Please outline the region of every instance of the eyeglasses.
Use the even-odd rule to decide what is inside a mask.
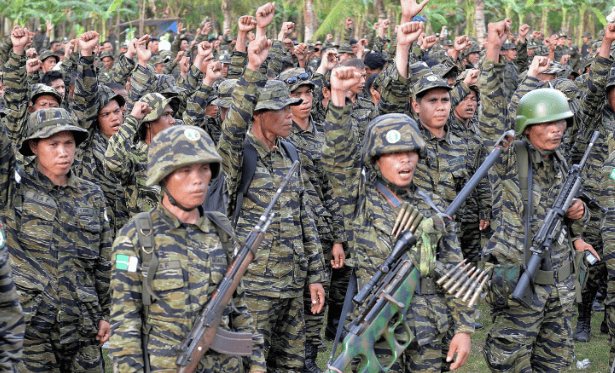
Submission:
[[[293,85],[301,81],[305,81],[309,79],[310,77],[310,75],[306,72],[305,72],[298,75],[290,77],[284,80],[285,83],[289,85]]]

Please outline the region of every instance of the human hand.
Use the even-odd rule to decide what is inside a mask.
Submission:
[[[248,51],[248,57],[249,61],[247,67],[248,68],[258,73],[261,64],[265,62],[271,47],[271,42],[264,35],[249,44]]]
[[[577,199],[575,199],[573,203],[567,211],[565,215],[568,218],[573,220],[577,220],[581,218],[583,216],[584,212],[584,204],[581,200]]]
[[[324,306],[325,302],[325,294],[323,286],[319,283],[309,284],[310,296],[311,294],[312,305],[311,310],[312,314],[317,314],[321,312]]]
[[[133,107],[130,115],[131,115],[136,118],[136,119],[141,120],[149,114],[152,110],[152,108],[146,103],[139,101],[135,103]]]
[[[110,336],[110,326],[108,322],[104,320],[100,320],[99,323],[99,327],[98,332],[96,336],[96,340],[101,344],[103,344],[109,340]]]
[[[82,57],[83,56],[91,56],[96,47],[99,45],[99,34],[95,31],[88,31],[78,37]]]
[[[465,365],[470,352],[471,342],[469,333],[457,333],[451,341],[446,360],[448,362],[452,362],[454,358],[454,362],[450,365],[450,370],[455,370]]]
[[[343,245],[340,243],[334,243],[332,249],[332,255],[333,259],[331,260],[331,264],[334,269],[338,269],[343,267],[344,266],[345,258],[345,254],[343,249]]]
[[[30,34],[27,28],[23,28],[19,25],[15,25],[11,33],[11,40],[13,47],[13,52],[18,55],[23,55],[26,47],[30,41]]]

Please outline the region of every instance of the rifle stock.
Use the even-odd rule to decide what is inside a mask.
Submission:
[[[575,165],[568,170],[568,176],[552,208],[548,212],[532,241],[531,254],[530,258],[526,266],[526,270],[521,275],[512,295],[512,298],[528,307],[532,304],[534,295],[533,283],[537,272],[546,253],[550,251],[558,240],[562,233],[563,221],[566,212],[572,204],[579,191],[583,182],[582,171],[595,142],[601,133],[595,131],[581,160],[578,165]]]
[[[191,373],[195,371],[201,359],[210,348],[220,353],[241,356],[249,356],[252,352],[252,333],[238,333],[219,329],[224,310],[231,299],[242,277],[255,255],[258,248],[263,240],[274,215],[271,210],[286,187],[299,166],[299,161],[295,161],[266,209],[238,252],[235,259],[228,268],[223,279],[218,287],[214,292],[211,299],[198,316],[191,331],[177,349],[180,353],[176,361],[179,373]]]

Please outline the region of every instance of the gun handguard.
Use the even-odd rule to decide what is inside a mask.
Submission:
[[[548,212],[532,241],[531,254],[525,270],[522,274],[512,294],[512,298],[528,307],[532,304],[534,295],[533,282],[540,265],[543,257],[546,252],[550,251],[562,232],[563,220],[567,210],[569,209],[577,195],[583,181],[581,173],[588,157],[600,133],[595,131],[581,160],[578,165],[574,165],[568,171],[568,176],[553,206]]]
[[[258,248],[263,240],[274,215],[271,211],[274,206],[299,166],[299,161],[295,161],[266,209],[238,252],[237,256],[228,268],[223,279],[207,304],[197,318],[192,329],[182,343],[176,348],[181,352],[175,363],[179,366],[178,373],[190,373],[194,372],[205,353],[211,348],[219,353],[233,355],[248,356],[252,354],[252,333],[237,333],[219,328],[223,313],[244,274],[255,255]]]

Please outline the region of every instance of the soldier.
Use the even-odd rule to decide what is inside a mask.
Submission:
[[[366,284],[391,252],[395,242],[392,230],[397,214],[403,208],[402,203],[428,217],[436,214],[418,197],[413,175],[420,157],[424,156],[425,142],[415,121],[403,114],[386,114],[373,119],[367,130],[361,160],[353,156],[358,151],[359,143],[350,119],[352,107],[345,99],[345,91],[361,78],[352,68],[340,67],[334,69],[331,76],[331,86],[332,96],[324,126],[326,138],[323,155],[325,169],[337,196],[353,209],[352,228],[354,232],[351,256],[355,264],[359,289]],[[446,300],[444,294],[428,283],[422,281],[413,298],[411,308],[405,311],[410,316],[404,320],[414,332],[415,338],[406,351],[403,358],[393,366],[391,371],[398,372],[407,371],[440,372],[442,367],[441,361],[442,337],[449,328],[455,329],[456,334],[450,346],[448,357],[450,363],[457,354],[452,370],[464,365],[470,350],[470,333],[474,329],[454,300]],[[425,237],[417,245],[412,254],[421,265],[421,275],[423,279],[431,275],[433,268],[429,263],[427,252],[434,252],[443,262],[458,262],[462,258],[454,230],[446,230],[442,218],[436,216],[426,220],[416,233],[417,237]],[[377,344],[374,349],[380,361],[391,361],[391,351],[384,344]],[[407,48],[410,44],[398,44],[397,51],[402,47]],[[405,43],[405,38],[398,36],[398,43]],[[431,244],[427,243],[426,237],[430,237]],[[400,28],[411,24],[402,24]]]
[[[502,47],[501,52],[504,57],[506,62],[505,69],[504,90],[504,94],[509,101],[516,90],[518,85],[519,75],[519,70],[516,64],[517,56],[517,50],[515,45],[507,42]]]
[[[28,122],[28,132],[18,151],[24,156],[36,156],[31,166],[18,171],[15,159],[6,153],[11,152],[5,132],[0,139],[7,162],[3,162],[2,186],[7,202],[5,213],[9,249],[14,277],[25,318],[24,357],[19,368],[26,371],[65,372],[104,372],[101,346],[109,337],[109,291],[111,234],[106,216],[105,199],[99,187],[75,176],[71,170],[75,149],[86,137],[86,131],[74,125],[72,117],[62,108],[40,109],[31,115]]]
[[[181,343],[190,331],[196,318],[223,278],[233,254],[230,223],[223,214],[216,214],[215,219],[202,208],[210,181],[219,175],[221,159],[208,135],[201,129],[191,126],[175,126],[161,132],[154,138],[148,151],[148,173],[147,186],[160,185],[165,192],[162,202],[153,210],[130,221],[120,232],[113,246],[114,267],[112,278],[113,289],[111,323],[112,335],[110,349],[113,359],[114,371],[177,371],[177,352],[174,347]],[[252,333],[253,353],[249,359],[249,371],[255,373],[266,371],[263,353],[263,337],[255,332],[253,320],[246,307],[241,283],[224,313],[220,328]],[[198,372],[241,372],[242,361],[239,357],[221,354],[210,349],[203,357],[198,368]],[[139,231],[143,226],[142,219],[150,220],[146,224],[154,238],[151,247],[154,253],[149,262],[142,250],[146,242]],[[133,110],[150,111],[148,104],[138,102]],[[149,268],[152,272],[153,255],[157,259],[157,268],[153,274],[144,272]],[[144,293],[153,299],[151,305],[145,305],[143,301]],[[224,230],[217,225],[224,223]]]
[[[41,67],[42,73],[45,73],[52,70],[59,61],[59,56],[58,56],[53,52],[49,50],[45,50],[41,52],[39,59],[41,63]]]
[[[575,297],[574,251],[588,251],[597,256],[595,250],[578,236],[589,218],[584,202],[577,200],[566,213],[566,217],[575,223],[564,227],[563,234],[549,253],[551,266],[542,266],[540,274],[534,281],[534,297],[529,308],[508,296],[510,289],[514,289],[531,246],[529,237],[537,231],[564,183],[563,157],[557,155],[566,127],[572,125],[574,115],[570,110],[564,94],[552,89],[537,89],[524,95],[517,106],[509,105],[501,90],[504,78],[504,65],[498,62],[500,50],[510,32],[510,20],[489,24],[486,56],[479,79],[481,94],[481,106],[479,112],[480,132],[486,144],[491,145],[503,131],[511,128],[509,112],[516,113],[515,132],[523,141],[505,151],[493,172],[494,210],[498,226],[483,252],[485,260],[493,265],[492,285],[487,298],[492,308],[493,325],[488,334],[484,349],[485,359],[492,372],[517,371],[560,371],[569,365],[573,358],[572,326],[571,322]],[[596,97],[588,96],[585,111],[600,103],[608,70],[610,45],[615,37],[615,25],[609,25],[600,55],[605,58],[596,64],[588,89],[595,93]],[[535,57],[528,71],[528,79],[532,79],[549,67],[547,58]],[[520,163],[520,152],[527,153],[527,167]],[[592,121],[586,121],[585,131],[592,133]],[[506,290],[497,284],[508,284]],[[545,107],[549,110],[537,110]]]
[[[251,263],[243,279],[247,305],[256,323],[257,331],[264,336],[267,365],[271,371],[288,372],[300,372],[304,366],[305,342],[303,294],[305,288],[309,288],[312,301],[311,313],[318,314],[324,305],[324,290],[321,284],[327,279],[323,266],[320,244],[309,204],[303,172],[300,176],[292,180],[282,195],[275,219],[266,235],[256,260]],[[283,82],[276,80],[267,81],[267,77],[258,71],[265,61],[271,44],[264,35],[273,18],[275,6],[269,3],[256,10],[257,38],[250,43],[248,50],[248,62],[243,75],[233,89],[233,99],[225,120],[218,146],[227,180],[226,184],[229,195],[228,215],[236,217],[235,229],[240,236],[247,234],[252,228],[292,163],[292,144],[282,142],[281,138],[289,136],[292,126],[290,106],[299,104],[302,99],[290,98],[288,90]],[[245,149],[249,144],[253,149],[253,158],[256,162],[251,182],[242,181]],[[252,127],[247,130],[252,119]]]
[[[160,189],[157,185],[149,186],[145,185],[147,168],[147,148],[156,134],[176,123],[173,114],[179,106],[177,97],[167,99],[158,93],[151,93],[144,96],[140,101],[149,105],[153,109],[146,116],[136,117],[132,113],[126,117],[118,132],[111,136],[105,154],[105,164],[120,181],[126,192],[126,196],[128,211],[131,217],[140,212],[152,210],[161,199]]]

